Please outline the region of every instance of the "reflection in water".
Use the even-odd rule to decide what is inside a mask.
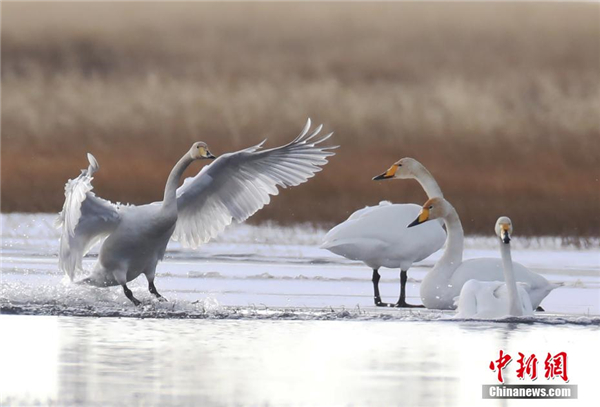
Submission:
[[[57,370],[59,363],[59,327],[58,318],[50,317],[28,318],[12,318],[0,315],[0,406],[10,405],[6,400],[10,400],[11,396],[23,396],[31,402],[38,401],[42,403],[48,400],[56,400],[58,383]]]
[[[2,406],[31,402],[86,405],[97,403],[104,405],[164,405],[168,404],[221,405],[477,405],[481,404],[481,385],[493,383],[495,375],[487,366],[501,348],[515,355],[520,351],[541,353],[566,349],[569,353],[571,383],[583,387],[594,378],[585,374],[598,354],[585,355],[599,339],[597,327],[480,323],[370,321],[166,320],[59,317],[0,316],[0,345]],[[580,394],[597,395],[595,386]],[[514,405],[489,400],[486,405]],[[506,376],[513,382],[516,376],[509,372]]]

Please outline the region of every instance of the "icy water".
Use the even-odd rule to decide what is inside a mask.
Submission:
[[[575,403],[552,400],[552,405],[587,405],[598,396],[597,379],[593,366],[599,362],[598,352],[587,353],[598,345],[599,327],[477,323],[365,321],[263,320],[198,320],[32,316],[0,316],[3,333],[0,337],[1,380],[3,405],[31,404],[37,401],[44,405],[173,405],[232,406],[241,405],[264,406],[404,406],[541,405],[548,402],[527,400],[517,403],[481,400],[481,384],[494,384],[495,374],[486,367],[502,348],[510,353],[568,351],[570,383],[578,385],[580,397]],[[513,365],[504,372],[508,382],[517,382]]]
[[[372,306],[371,271],[359,263],[347,261],[317,247],[325,231],[307,227],[292,228],[237,226],[230,229],[218,240],[192,252],[172,244],[157,272],[156,286],[170,302],[159,303],[148,293],[143,276],[130,285],[143,306],[136,308],[124,297],[120,288],[101,289],[71,285],[57,270],[58,235],[51,215],[2,215],[2,257],[0,286],[0,405],[226,405],[290,406],[317,405],[350,406],[377,405],[547,405],[548,401],[481,400],[481,384],[496,384],[496,374],[487,367],[501,349],[517,358],[519,352],[539,355],[541,375],[536,384],[549,384],[543,376],[543,359],[547,353],[569,352],[569,384],[579,385],[579,400],[550,402],[554,405],[588,405],[599,397],[595,368],[600,361],[600,256],[596,242],[587,250],[562,245],[557,239],[514,240],[513,258],[563,286],[550,294],[542,304],[547,309],[533,318],[471,322],[451,320],[453,312],[383,309]],[[420,280],[440,256],[440,252],[409,270],[408,300],[417,304]],[[491,238],[468,238],[465,257],[498,257],[496,242]],[[385,301],[396,301],[398,293],[398,270],[382,270],[381,290]],[[505,370],[508,383],[517,383],[515,361]],[[84,265],[91,269],[96,256],[93,250]]]

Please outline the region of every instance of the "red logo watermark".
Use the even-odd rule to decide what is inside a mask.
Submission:
[[[566,352],[561,352],[553,356],[549,352],[546,359],[544,363],[546,372],[545,373],[545,378],[549,379],[553,379],[556,377],[560,377],[563,381],[568,382],[567,369],[567,356]]]
[[[567,374],[567,352],[560,352],[554,355],[548,353],[544,363],[545,372],[544,377],[547,379],[561,378],[565,383],[569,381]],[[518,351],[519,357],[516,362],[520,365],[516,371],[517,378],[522,380],[527,376],[533,381],[537,379],[537,369],[538,359],[534,353],[528,356]],[[500,349],[498,359],[491,361],[489,365],[489,369],[497,373],[497,378],[500,383],[504,383],[503,371],[509,364],[512,360],[512,356]]]

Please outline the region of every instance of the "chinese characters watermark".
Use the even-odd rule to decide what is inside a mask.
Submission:
[[[545,372],[544,377],[547,379],[561,378],[566,383],[569,381],[567,373],[567,352],[560,352],[554,355],[548,353],[544,363]],[[537,368],[538,360],[535,354],[531,354],[527,358],[525,354],[518,352],[519,356],[517,360],[519,366],[516,371],[518,379],[524,379],[526,375],[532,380],[537,380]],[[497,378],[500,383],[504,383],[503,371],[509,364],[512,360],[512,356],[500,349],[498,359],[491,361],[489,365],[490,370],[497,372]]]
[[[489,369],[497,373],[498,384],[482,385],[482,397],[486,399],[500,398],[505,399],[577,399],[577,385],[566,385],[569,381],[567,369],[567,352],[559,352],[555,354],[548,352],[543,364],[545,379],[554,381],[555,379],[562,380],[563,384],[505,384],[506,367],[512,362],[513,357],[501,349],[497,358],[489,362]],[[518,351],[516,378],[520,380],[530,379],[532,381],[538,380],[538,357],[533,353],[528,355]]]

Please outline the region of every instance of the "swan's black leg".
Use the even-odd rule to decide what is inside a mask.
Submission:
[[[133,302],[134,305],[136,306],[140,305],[141,302],[134,297],[131,290],[125,285],[127,284],[123,284],[122,286],[125,294],[128,299]]]
[[[381,301],[381,299],[379,289],[379,284],[380,276],[377,269],[373,269],[372,282],[373,282],[374,294],[374,301],[376,306],[382,306],[386,307],[391,305]]]
[[[150,293],[154,295],[161,301],[167,301],[166,298],[165,298],[159,293],[158,292],[153,282],[154,281],[149,281],[149,289]]]
[[[401,270],[400,277],[400,296],[398,301],[395,305],[396,307],[419,308],[424,308],[424,306],[422,305],[415,305],[406,303],[406,297],[405,290],[407,279],[407,271],[405,270]]]

